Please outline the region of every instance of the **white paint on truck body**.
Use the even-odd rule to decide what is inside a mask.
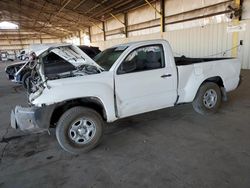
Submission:
[[[92,97],[98,98],[103,104],[107,117],[107,121],[111,122],[117,119],[168,107],[174,106],[178,98],[178,103],[192,102],[200,86],[204,80],[213,77],[218,76],[222,79],[227,92],[233,90],[237,87],[239,81],[240,67],[240,62],[236,59],[230,59],[200,63],[176,67],[172,51],[168,42],[164,40],[155,40],[151,41],[136,42],[120,45],[128,47],[115,62],[109,71],[104,71],[98,74],[86,75],[78,77],[73,77],[47,81],[48,88],[45,88],[40,96],[31,102],[37,106],[48,105],[79,98]],[[117,70],[119,66],[131,51],[139,47],[158,44],[163,45],[165,64],[164,68],[145,71],[129,73],[118,75]],[[160,77],[163,75],[172,75],[165,78]]]
[[[129,46],[126,50],[112,67],[110,71],[113,71],[115,81],[117,106],[119,117],[126,117],[146,112],[168,107],[173,106],[177,98],[177,72],[173,56],[169,56],[168,54],[172,54],[171,48],[169,44],[164,40],[156,40],[154,41],[145,41],[130,43],[127,45]],[[120,65],[130,52],[138,48],[143,46],[154,45],[158,45],[162,45],[164,53],[165,67],[163,68],[145,71],[129,73],[118,75],[117,70]],[[171,76],[167,78],[163,78],[160,76],[169,74]]]
[[[73,99],[77,99],[89,97],[94,97],[99,99],[102,103],[105,109],[106,114],[109,122],[116,119],[115,112],[113,79],[113,75],[112,72],[103,72],[99,74],[87,75],[79,77],[73,77],[55,80],[48,81],[47,84],[49,87],[44,89],[42,94],[36,99],[32,103],[37,106],[41,106],[43,104],[49,105],[60,102],[64,101],[68,101]]]
[[[226,91],[227,92],[234,90],[237,86],[239,82],[240,69],[241,65],[238,59],[227,59],[225,60],[213,61],[202,63],[194,64],[190,65],[178,66],[178,74],[179,78],[178,89],[179,98],[178,102],[181,103],[192,102],[200,86],[206,79],[219,76],[222,80]]]

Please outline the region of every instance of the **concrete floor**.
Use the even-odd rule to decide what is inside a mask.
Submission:
[[[190,104],[148,113],[116,122],[108,127],[101,145],[91,152],[77,156],[73,156],[63,151],[59,146],[54,135],[49,136],[47,133],[26,135],[9,127],[9,122],[10,111],[15,105],[26,104],[25,92],[19,87],[7,80],[4,73],[4,66],[1,62],[0,69],[0,154],[1,159],[0,166],[0,187],[20,188],[29,187],[101,187],[141,187],[145,188],[160,187],[195,187],[199,188],[204,187],[218,188],[229,187],[250,187],[250,83],[250,71],[242,71],[243,83],[237,90],[229,94],[229,101],[223,104],[219,113],[211,116],[202,116],[194,112]]]

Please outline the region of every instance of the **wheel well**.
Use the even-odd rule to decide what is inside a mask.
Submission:
[[[204,80],[202,84],[204,84],[206,82],[212,82],[216,83],[219,87],[224,87],[224,84],[222,78],[218,76],[214,76],[216,77],[211,77],[205,80],[205,82]]]
[[[62,103],[57,106],[54,110],[51,117],[50,122],[50,127],[55,127],[56,125],[56,124],[63,113],[69,109],[75,106],[82,106],[90,108],[98,112],[102,117],[105,121],[107,119],[106,112],[102,103],[98,98],[92,97],[86,97],[88,98],[83,98],[70,100]]]

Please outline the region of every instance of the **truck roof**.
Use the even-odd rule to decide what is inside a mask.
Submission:
[[[138,41],[126,43],[113,46],[113,47],[117,47],[124,46],[128,47],[139,44],[149,44],[153,42],[155,43],[156,42],[161,42],[165,41],[166,43],[166,40],[164,39],[155,39],[153,40],[148,40]]]

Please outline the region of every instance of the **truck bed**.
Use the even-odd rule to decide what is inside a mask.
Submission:
[[[178,87],[179,103],[192,102],[196,93],[196,92],[202,83],[206,78],[220,77],[223,81],[223,84],[227,92],[233,90],[237,87],[239,79],[240,69],[240,63],[238,59],[234,58],[195,58],[177,57],[175,59],[177,67],[178,77]]]
[[[234,59],[232,58],[190,58],[183,56],[179,57],[173,57],[175,58],[175,62],[177,66],[189,65],[198,63],[202,63],[212,61],[224,60],[229,59]]]

